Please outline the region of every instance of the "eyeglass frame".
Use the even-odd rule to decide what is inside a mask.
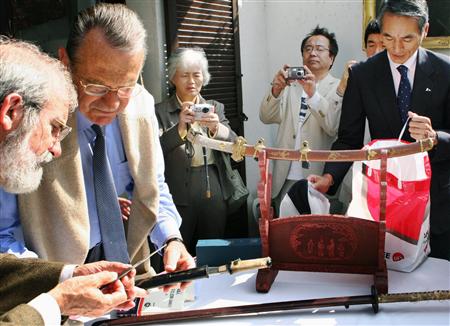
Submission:
[[[308,44],[303,47],[303,51],[309,54],[313,52],[314,51],[317,53],[322,53],[326,51],[330,51],[330,48],[328,48],[324,46],[319,44],[315,45]],[[309,48],[310,50],[307,49]]]
[[[118,97],[123,98],[130,98],[138,94],[132,94],[136,87],[136,84],[132,86],[123,86],[115,88],[111,88],[111,87],[105,85],[89,83],[90,84],[84,84],[82,80],[80,78],[79,82],[83,90],[84,93],[90,96],[102,97],[110,92],[116,92]],[[89,93],[86,89],[90,86],[98,87],[100,88],[104,88],[105,92],[102,94],[98,94],[90,92]],[[119,93],[121,89],[131,89],[131,93],[130,96],[124,96]]]
[[[66,138],[68,134],[72,131],[72,128],[68,126],[62,121],[56,118],[54,119],[53,119],[51,123],[52,129],[52,135],[55,139],[57,142],[61,142],[64,138]],[[53,128],[55,128],[58,130],[56,135],[53,134]],[[58,124],[57,126],[55,123],[55,122]]]

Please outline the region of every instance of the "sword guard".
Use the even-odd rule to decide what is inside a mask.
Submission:
[[[234,144],[233,145],[232,153],[231,157],[235,162],[239,162],[243,160],[245,155],[245,146],[247,143],[247,142],[244,137],[240,136],[238,137],[237,137]]]
[[[372,307],[375,314],[378,313],[379,309],[379,299],[376,287],[373,284],[371,288],[372,300]]]

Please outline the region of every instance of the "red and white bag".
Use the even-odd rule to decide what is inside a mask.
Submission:
[[[425,260],[430,251],[429,240],[429,226],[431,168],[427,152],[423,152],[406,156],[387,159],[387,182],[386,233],[385,247],[387,268],[407,272],[412,271]],[[353,162],[352,200],[347,211],[348,216],[356,217],[378,221],[379,217],[380,179],[380,160]],[[399,145],[398,140],[374,140],[363,148],[382,148]]]

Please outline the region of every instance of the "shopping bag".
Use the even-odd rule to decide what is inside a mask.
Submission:
[[[430,187],[431,175],[431,168],[427,152],[424,152],[395,158],[389,158],[387,162],[387,191],[385,256],[387,268],[407,272],[412,271],[425,260],[430,251],[429,240]],[[371,220],[379,221],[380,205],[380,160],[353,162],[352,199],[347,212],[348,216],[357,217]],[[374,140],[363,148],[378,148],[394,146],[408,142],[393,140]]]
[[[280,218],[282,217],[297,216],[303,214],[317,214],[321,215],[325,214],[329,214],[330,206],[328,198],[313,187],[313,185],[306,179],[301,179],[291,186],[291,187],[284,197],[280,205]]]

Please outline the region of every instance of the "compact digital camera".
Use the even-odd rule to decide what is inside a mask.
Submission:
[[[213,105],[204,103],[205,104],[195,104],[191,107],[195,115],[195,120],[201,120],[204,116],[205,115],[211,111],[213,111]]]
[[[289,67],[287,71],[288,75],[287,78],[289,80],[299,80],[304,78],[306,74],[304,67]]]

